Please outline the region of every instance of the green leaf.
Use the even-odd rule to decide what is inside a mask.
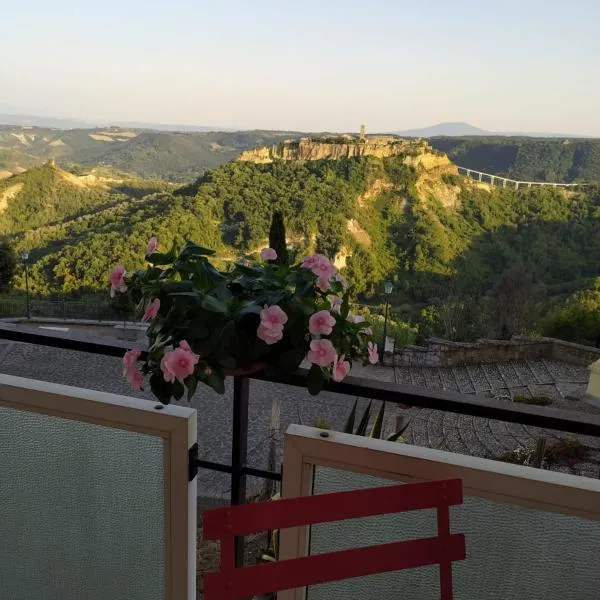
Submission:
[[[344,433],[348,433],[353,434],[354,432],[354,426],[355,422],[358,403],[358,400],[355,401],[353,408],[349,415],[343,430]]]
[[[370,415],[371,408],[372,404],[372,401],[370,401],[364,413],[362,418],[356,431],[356,435],[362,436],[366,436],[366,432]]]
[[[322,388],[324,379],[323,373],[321,368],[317,365],[313,364],[310,369],[308,373],[307,380],[307,386],[308,390],[311,395],[318,395]]]
[[[174,291],[176,292],[172,292],[168,293],[169,297],[182,297],[201,298],[202,294],[198,291],[179,291],[181,292]]]
[[[371,430],[369,437],[376,439],[381,439],[382,435],[383,426],[385,410],[385,402],[383,402],[377,415],[372,429]]]
[[[170,254],[160,253],[155,252],[150,256],[146,258],[148,262],[153,265],[167,265],[173,263],[173,258]]]
[[[187,241],[182,250],[179,256],[180,260],[184,260],[188,259],[192,257],[201,257],[214,255],[215,251],[198,245],[191,241]]]
[[[240,318],[249,314],[260,314],[263,307],[255,303],[248,303],[243,306],[236,311],[236,318]]]
[[[209,295],[205,295],[201,300],[201,304],[202,308],[211,312],[219,313],[223,314],[227,313],[227,304],[224,302],[214,297]]]
[[[278,362],[279,366],[287,370],[293,370],[299,366],[305,356],[305,352],[304,348],[291,349],[284,352],[281,355]]]
[[[193,292],[197,294],[197,290],[195,290],[193,282],[189,281],[182,281],[178,282],[170,280],[165,281],[160,281],[160,288],[164,293],[169,295],[177,293],[186,292]]]
[[[224,377],[221,373],[220,375],[216,370],[212,370],[214,371],[209,375],[207,377],[205,381],[211,387],[218,393],[222,395],[225,392]]]
[[[165,381],[162,373],[153,373],[150,378],[150,386],[153,393],[161,403],[165,404],[169,404],[172,396],[172,387],[171,383]]]
[[[340,314],[341,318],[345,321],[346,320],[349,313],[350,306],[349,302],[350,296],[349,298],[349,294],[346,293],[343,297],[342,306],[341,304],[340,310]]]
[[[172,391],[173,395],[176,400],[180,400],[183,396],[185,391],[185,389],[183,385],[180,381],[176,380],[173,383]]]
[[[187,398],[190,402],[197,388],[198,381],[196,377],[190,374],[184,381],[185,386],[187,391]]]
[[[226,369],[235,369],[237,366],[236,361],[234,357],[228,354],[224,353],[218,353],[215,357],[219,364]]]
[[[155,252],[151,255],[146,258],[147,262],[153,265],[167,265],[171,264],[175,261],[177,253],[175,241],[172,246],[168,253]]]
[[[387,441],[394,441],[392,442],[398,441],[406,444],[406,440],[402,437],[401,438],[402,435],[406,430],[410,424],[410,420],[406,420],[408,421],[396,432],[387,438]]]

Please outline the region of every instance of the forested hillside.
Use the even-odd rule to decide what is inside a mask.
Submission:
[[[558,182],[600,182],[600,140],[520,138],[512,137],[479,137],[430,138],[429,142],[435,148],[447,154],[458,165],[519,180]]]
[[[594,187],[577,193],[550,189],[506,190],[479,185],[457,176],[452,166],[415,164],[413,158],[402,155],[391,158],[366,157],[333,161],[277,162],[259,165],[235,161],[208,172],[194,184],[175,190],[121,184],[96,182],[81,188],[81,179],[49,165],[6,180],[0,189],[4,196],[0,225],[19,250],[26,247],[31,251],[31,283],[36,293],[104,289],[109,267],[119,260],[132,269],[140,265],[145,244],[151,235],[157,235],[162,248],[189,238],[215,249],[221,266],[238,256],[254,254],[266,244],[272,212],[281,211],[285,216],[290,246],[297,255],[318,250],[336,259],[357,292],[368,298],[378,294],[383,278],[394,278],[400,301],[422,306],[453,296],[476,298],[491,294],[510,270],[521,269],[531,285],[542,287],[550,297],[587,287],[600,273],[600,191]]]

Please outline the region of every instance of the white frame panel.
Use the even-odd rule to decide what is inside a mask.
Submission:
[[[285,434],[282,497],[287,498],[311,495],[315,467],[319,466],[360,473],[393,481],[411,482],[460,478],[463,483],[464,496],[475,496],[499,502],[600,521],[600,480],[543,470],[421,447],[319,429],[294,424],[289,426]],[[284,529],[280,534],[280,560],[305,557],[308,553],[308,527]],[[306,591],[298,589],[278,593],[278,600],[304,600]]]
[[[165,587],[164,600],[196,600],[196,581],[197,487],[196,480],[188,481],[188,450],[197,440],[197,418],[195,409],[173,405],[164,406],[151,401],[6,375],[0,375],[0,406],[141,433],[162,438],[164,451],[165,514]]]

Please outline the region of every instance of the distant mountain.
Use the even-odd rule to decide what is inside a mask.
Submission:
[[[39,127],[61,129],[90,128],[90,124],[76,119],[66,119],[50,117],[42,117],[33,115],[5,113],[0,115],[0,125],[11,125],[25,127]]]
[[[459,137],[482,136],[499,136],[543,138],[593,138],[594,136],[577,135],[562,133],[536,132],[495,132],[479,128],[463,122],[444,122],[428,127],[392,132],[403,137],[422,137],[426,138],[435,137]]]
[[[70,130],[68,129],[86,129],[98,127],[111,127],[130,128],[142,130],[181,132],[236,131],[236,129],[213,126],[152,123],[133,121],[114,121],[102,119],[87,121],[69,118],[59,118],[17,113],[8,112],[0,112],[0,125],[11,125],[27,127],[37,127]],[[4,106],[0,105],[0,111]]]
[[[238,131],[239,129],[212,126],[171,124],[153,123],[130,121],[120,121],[112,124],[117,127],[156,131],[175,132],[229,132]]]
[[[394,132],[399,135],[405,137],[432,137],[445,136],[452,137],[486,135],[490,135],[490,132],[484,130],[473,126],[467,123],[457,122],[446,122],[427,127]]]

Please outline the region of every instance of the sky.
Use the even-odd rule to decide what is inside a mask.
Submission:
[[[493,131],[558,132],[600,136],[600,0],[319,0],[49,0],[0,0],[0,111],[89,120],[132,121],[241,128],[259,128],[313,131],[356,131],[363,122],[370,132],[400,130],[448,121],[462,121]]]

